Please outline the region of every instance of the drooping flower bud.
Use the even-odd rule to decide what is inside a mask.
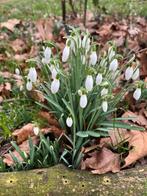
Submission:
[[[139,100],[141,96],[141,88],[137,88],[134,92],[133,94],[133,98],[136,100]]]
[[[31,81],[27,81],[26,85],[26,89],[29,91],[31,91],[33,87],[32,82]]]
[[[51,91],[54,95],[55,94],[59,91],[60,86],[60,82],[58,78],[57,80],[56,78],[52,81],[51,86]]]
[[[107,88],[103,88],[101,91],[101,96],[104,96],[108,94],[108,89]]]
[[[126,70],[125,73],[125,78],[126,80],[130,80],[133,74],[133,68],[129,66]]]
[[[93,79],[92,75],[87,75],[85,83],[85,87],[87,91],[91,91],[93,88]]]
[[[37,80],[37,73],[35,68],[33,67],[31,67],[28,74],[28,80],[30,80],[30,81],[35,83]]]
[[[39,130],[40,132],[39,127],[34,127],[33,130],[34,133],[37,137],[39,134]]]
[[[98,73],[96,77],[96,84],[99,85],[101,84],[103,78],[101,73]]]
[[[97,56],[96,51],[93,51],[90,56],[90,59],[89,64],[94,66],[97,62]]]
[[[20,71],[17,67],[15,70],[15,74],[18,75],[20,75]]]
[[[87,95],[86,94],[82,94],[84,95],[81,95],[80,100],[80,106],[81,108],[85,108],[87,105],[87,101],[88,103],[87,99]]]
[[[44,56],[43,60],[42,58],[42,63],[47,64],[50,62],[51,52],[51,48],[47,47],[45,48],[47,49],[45,49],[43,54]]]
[[[56,69],[55,70],[55,66],[51,71],[52,77],[52,79],[55,79],[58,73]]]
[[[68,127],[72,127],[73,121],[71,117],[69,117],[66,119],[66,123]]]
[[[117,70],[118,66],[118,60],[117,59],[113,59],[109,66],[109,70],[115,72]]]
[[[132,79],[134,80],[138,79],[139,75],[140,71],[139,73],[139,68],[137,68],[135,72],[133,74]]]
[[[102,108],[104,112],[107,112],[108,108],[108,102],[107,101],[103,101],[102,104]]]
[[[65,46],[64,50],[63,48],[62,58],[62,62],[67,62],[67,61],[69,57],[70,51],[70,47],[69,46]]]

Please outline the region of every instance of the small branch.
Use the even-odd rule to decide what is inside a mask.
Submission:
[[[64,24],[66,24],[66,4],[65,0],[61,0],[62,12],[62,19]]]
[[[85,0],[84,5],[84,16],[83,23],[85,27],[86,25],[86,20],[87,8],[87,4],[88,0]]]
[[[75,8],[73,2],[73,0],[69,0],[69,3],[71,7],[72,11],[73,14],[76,19],[77,16],[77,12],[76,14]]]

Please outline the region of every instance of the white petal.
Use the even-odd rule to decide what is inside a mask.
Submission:
[[[85,35],[82,41],[82,47],[85,48],[86,48],[87,36]]]
[[[108,102],[107,101],[103,101],[102,104],[102,108],[104,112],[107,112],[108,108]]]
[[[90,56],[90,60],[89,64],[94,66],[96,64],[97,60],[97,55],[95,51],[93,51]]]
[[[71,117],[69,117],[66,119],[66,123],[68,127],[72,127],[73,121]]]
[[[141,90],[142,89],[138,88],[134,91],[133,96],[135,100],[139,100],[139,99],[141,96]]]
[[[101,84],[103,78],[101,73],[99,73],[96,77],[96,84],[99,85]]]
[[[135,72],[133,74],[132,79],[135,80],[138,78],[140,73],[139,68],[137,68]]]
[[[132,67],[128,67],[125,72],[125,78],[126,80],[130,80],[133,74],[133,68]]]
[[[44,60],[45,64],[48,64],[50,60],[51,54],[51,49],[48,47],[47,47],[44,52]]]
[[[81,108],[85,108],[87,105],[87,96],[88,95],[84,94],[80,97],[80,106]]]
[[[93,88],[93,77],[90,75],[89,74],[86,78],[85,85],[85,87],[87,91],[91,91]]]
[[[54,94],[58,92],[59,90],[60,85],[60,81],[58,79],[54,79],[51,84],[51,92]]]
[[[113,59],[109,66],[109,70],[115,72],[117,70],[118,66],[118,60],[117,59]]]
[[[32,82],[30,81],[28,81],[26,85],[26,89],[29,91],[31,91],[33,86],[32,87]]]
[[[33,130],[34,134],[37,136],[38,135],[40,130],[39,129],[38,127],[34,127]]]
[[[57,71],[54,67],[51,72],[52,76],[52,79],[55,79],[57,75],[58,72]]]
[[[17,67],[15,70],[15,74],[20,75],[20,71]]]
[[[33,67],[31,67],[28,74],[28,78],[30,81],[35,83],[37,80],[37,73],[35,68]]]
[[[70,52],[70,50],[69,46],[65,46],[65,48],[63,50],[62,58],[62,62],[66,62],[68,60]]]
[[[108,94],[108,89],[107,88],[103,88],[101,92],[101,96],[103,96]]]

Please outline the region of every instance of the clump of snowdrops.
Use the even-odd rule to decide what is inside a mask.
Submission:
[[[62,129],[64,129],[70,145],[66,146],[62,154],[60,160],[64,161],[67,165],[77,169],[83,155],[81,149],[86,144],[90,143],[91,138],[99,137],[108,135],[108,131],[115,128],[139,129],[136,127],[131,127],[131,126],[120,122],[121,118],[114,118],[114,114],[117,110],[119,104],[123,99],[127,92],[132,91],[135,100],[140,100],[143,84],[139,79],[139,68],[137,63],[133,66],[134,57],[129,60],[125,65],[119,66],[119,60],[123,58],[116,53],[116,49],[114,45],[110,44],[109,49],[101,55],[97,50],[97,45],[92,40],[88,32],[80,33],[78,29],[73,29],[70,34],[66,39],[66,44],[64,49],[63,49],[61,61],[59,53],[55,56],[52,51],[53,44],[49,44],[52,46],[44,48],[41,65],[42,78],[46,78],[45,79],[39,88],[47,102],[47,105],[41,105],[46,109],[53,112],[55,116],[58,120]],[[31,67],[28,74],[26,87],[30,92],[37,81],[37,73],[35,68]],[[124,74],[124,80],[126,81],[124,85],[120,86],[119,79],[121,74]],[[118,86],[122,89],[118,93],[114,93]]]

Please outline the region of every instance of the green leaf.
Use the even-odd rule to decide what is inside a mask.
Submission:
[[[88,131],[80,131],[78,132],[77,132],[76,136],[77,134],[77,136],[85,138],[89,136],[87,132]]]

